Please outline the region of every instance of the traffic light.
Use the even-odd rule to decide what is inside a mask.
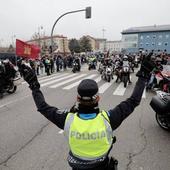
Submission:
[[[86,7],[86,19],[92,18],[91,17],[91,7]]]

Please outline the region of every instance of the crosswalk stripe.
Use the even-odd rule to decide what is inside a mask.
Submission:
[[[78,81],[63,88],[63,89],[68,90],[78,85],[82,80],[82,79],[80,80]],[[96,74],[93,74],[89,76],[84,78],[83,79],[90,79],[96,76]]]
[[[99,93],[101,94],[105,92],[114,82],[115,81],[110,81],[112,82],[107,82],[100,86],[99,89]]]
[[[53,80],[49,82],[44,83],[40,86],[42,87],[52,84],[53,84],[60,81],[68,78],[74,77],[78,74],[73,74],[71,75],[70,75],[60,78],[56,80]]]
[[[55,74],[48,76],[43,77],[45,76],[42,77],[38,77],[38,81],[40,82],[44,82],[51,79],[56,79],[53,77],[60,78],[58,77],[62,77],[62,75],[63,75],[66,74],[65,75],[69,73],[64,73],[65,74],[58,73],[59,74]],[[22,82],[22,84],[26,84],[28,82],[23,81],[25,82]]]
[[[62,82],[55,85],[50,86],[50,88],[56,88],[70,82],[85,76],[86,75],[88,74],[82,74],[80,75],[75,77]]]
[[[47,78],[39,81],[41,83],[51,80],[62,77],[68,75],[68,73],[64,73],[64,74],[57,75],[52,77],[45,77]]]
[[[99,77],[95,79],[96,83],[100,82],[101,80],[101,76],[99,76]]]
[[[126,90],[125,86],[124,88],[124,83],[120,83],[119,85],[114,92],[113,95],[123,96]]]
[[[146,98],[146,88],[145,88],[142,95],[142,98]]]

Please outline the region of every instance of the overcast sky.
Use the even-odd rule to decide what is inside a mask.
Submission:
[[[38,32],[38,27],[43,26],[43,30],[41,30],[41,33],[45,31],[45,35],[50,35],[51,29],[56,19],[61,15],[66,12],[76,10],[83,9],[88,6],[92,7],[92,19],[85,19],[85,12],[76,13],[68,15],[62,18],[57,24],[54,31],[54,34],[58,34],[66,36],[69,38],[79,38],[84,35],[90,35],[96,38],[103,38],[103,27],[106,31],[104,33],[104,38],[107,38],[109,40],[117,40],[121,39],[121,31],[130,27],[140,26],[170,24],[170,0],[0,0],[0,46],[5,45],[12,42],[12,36],[25,41],[30,39],[35,32]]]

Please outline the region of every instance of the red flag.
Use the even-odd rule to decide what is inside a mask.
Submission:
[[[24,56],[25,57],[34,59],[38,58],[38,54],[40,53],[40,48],[38,46],[31,44],[26,43],[20,40],[16,39],[16,55],[20,56]]]

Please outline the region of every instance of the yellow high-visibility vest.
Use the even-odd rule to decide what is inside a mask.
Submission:
[[[64,131],[67,138],[69,142],[69,146],[71,151],[73,155],[81,159],[88,160],[92,160],[100,158],[107,155],[112,145],[112,138],[113,140],[112,130],[108,116],[106,112],[102,111],[93,119],[84,120],[78,117],[77,113],[68,113],[65,124]]]

